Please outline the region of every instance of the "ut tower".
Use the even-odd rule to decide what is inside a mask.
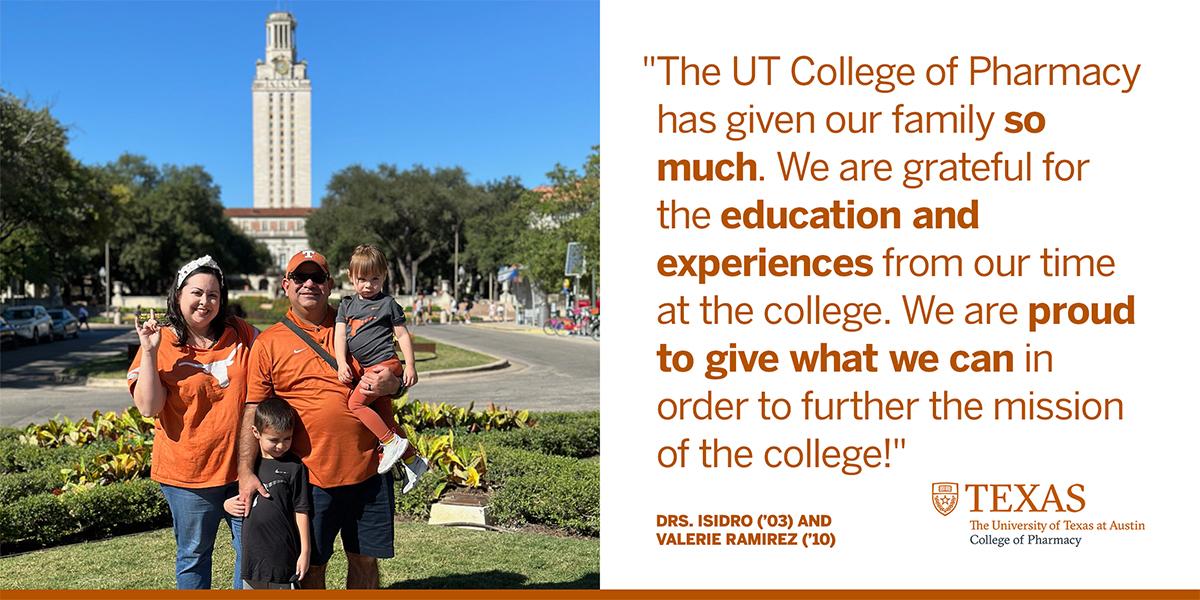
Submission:
[[[307,62],[297,60],[295,37],[297,22],[290,12],[274,12],[267,17],[265,60],[257,60],[255,79],[252,86],[253,114],[254,208],[311,208],[311,83],[307,76]]]

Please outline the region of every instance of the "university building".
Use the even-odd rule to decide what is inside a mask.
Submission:
[[[237,227],[251,238],[264,244],[270,252],[273,264],[267,273],[243,275],[246,286],[256,291],[272,294],[279,289],[287,260],[295,253],[309,247],[305,227],[307,217],[312,213],[311,118],[312,85],[308,77],[306,61],[297,60],[296,32],[297,22],[291,13],[275,12],[266,17],[265,56],[257,61],[252,87],[253,149],[253,208],[227,208],[225,213]]]

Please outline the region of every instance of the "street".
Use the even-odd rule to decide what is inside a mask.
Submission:
[[[599,409],[599,344],[589,339],[571,339],[476,325],[432,325],[416,328],[415,335],[508,359],[512,366],[502,370],[422,379],[410,395],[424,402],[444,402],[464,406],[473,401],[478,408],[491,402],[514,409],[583,411]],[[95,410],[120,411],[132,405],[128,391],[119,387],[108,388],[54,384],[54,375],[63,368],[117,350],[123,351],[127,342],[136,341],[132,329],[113,329],[82,332],[78,340],[65,340],[39,346],[6,349],[0,356],[0,426],[23,426],[31,422],[43,422],[59,414],[75,419],[89,415]]]
[[[433,378],[419,382],[409,395],[423,401],[465,405],[473,400],[478,408],[490,402],[511,408],[550,411],[558,410],[579,411],[599,409],[599,343],[587,338],[568,338],[493,329],[486,325],[432,325],[415,328],[416,335],[508,359],[513,366],[502,371]]]

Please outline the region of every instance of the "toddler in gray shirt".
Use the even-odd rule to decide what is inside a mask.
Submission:
[[[357,376],[375,367],[384,366],[400,378],[405,390],[417,382],[411,338],[405,325],[404,311],[383,288],[388,268],[383,254],[372,245],[359,245],[350,259],[349,272],[356,294],[344,298],[339,305],[335,325],[335,346],[339,377],[344,384],[353,384]],[[382,417],[373,410],[360,382],[348,399],[349,410],[380,440],[384,452],[377,472],[386,474],[399,459],[416,457],[405,438],[387,425]],[[402,364],[396,354],[393,338],[398,341],[405,360]],[[415,484],[415,478],[410,476],[405,491]]]

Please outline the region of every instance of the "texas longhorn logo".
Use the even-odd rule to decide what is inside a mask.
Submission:
[[[239,343],[225,359],[215,361],[211,363],[203,363],[191,361],[178,361],[178,364],[196,367],[214,378],[217,382],[218,386],[224,388],[230,384],[229,369],[235,361],[235,357],[238,351],[244,347]]]
[[[949,515],[956,508],[958,500],[958,483],[938,482],[932,484],[932,499],[935,509],[944,516]]]

